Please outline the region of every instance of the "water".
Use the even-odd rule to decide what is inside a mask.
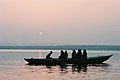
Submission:
[[[71,65],[62,67],[60,66],[35,66],[25,65],[28,63],[24,61],[24,58],[36,57],[37,58],[44,58],[46,55],[50,50],[0,50],[0,80],[120,80],[120,51],[118,50],[107,51],[105,50],[88,50],[88,56],[92,56],[103,55],[113,54],[113,55],[109,60],[104,63],[106,64],[91,65],[86,66],[88,67],[82,66],[76,67]],[[57,58],[59,55],[60,50],[52,50],[54,52],[52,56],[52,57]],[[71,50],[69,50],[68,52],[69,54],[69,58],[71,55]]]

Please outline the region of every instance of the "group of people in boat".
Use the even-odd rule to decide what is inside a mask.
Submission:
[[[87,52],[85,48],[83,51],[83,53],[81,49],[78,49],[77,53],[76,50],[73,50],[72,52],[71,59],[86,59],[87,57]],[[68,58],[68,54],[67,50],[63,51],[62,49],[61,52],[61,53],[59,57],[57,58],[62,59],[67,59]],[[51,55],[53,52],[51,50],[49,54],[47,54],[46,59],[51,59],[52,58]]]

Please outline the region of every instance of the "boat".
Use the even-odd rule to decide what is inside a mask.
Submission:
[[[112,56],[114,55],[112,53],[111,55],[99,56],[93,57],[89,57],[86,59],[73,59],[69,58],[67,59],[60,59],[56,58],[46,59],[45,58],[41,59],[37,58],[24,58],[25,61],[29,63],[27,64],[38,65],[57,65],[70,64],[75,64],[79,65],[84,64],[97,64],[105,62],[107,60]]]

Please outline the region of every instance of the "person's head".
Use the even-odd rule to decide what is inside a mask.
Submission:
[[[81,49],[78,49],[78,52],[81,52]]]
[[[74,49],[73,52],[76,52]]]
[[[65,53],[67,53],[67,50],[65,50]]]
[[[61,54],[62,53],[65,51],[61,50]]]
[[[50,55],[51,54],[54,52],[50,51]]]
[[[86,49],[84,49],[83,52],[86,52]]]

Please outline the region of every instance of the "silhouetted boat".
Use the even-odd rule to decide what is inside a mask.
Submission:
[[[95,64],[102,63],[110,58],[113,54],[110,55],[102,56],[90,57],[86,58],[88,59],[73,59],[69,58],[65,60],[66,59],[59,59],[55,58],[49,59],[41,59],[33,58],[27,59],[29,58],[25,58],[23,59],[29,63],[27,64],[40,65],[56,65],[69,64],[79,64],[77,65],[86,64]]]

